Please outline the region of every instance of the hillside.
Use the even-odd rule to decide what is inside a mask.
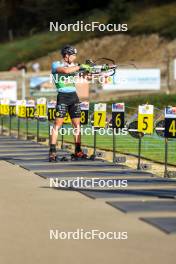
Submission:
[[[105,57],[114,59],[118,63],[127,63],[132,61],[139,67],[155,67],[160,66],[164,68],[169,55],[171,56],[176,54],[176,39],[171,41],[159,36],[156,34],[135,36],[131,36],[126,34],[118,34],[110,36],[106,36],[99,38],[95,38],[88,40],[82,41],[75,46],[78,50],[78,61],[83,62],[88,58],[95,59],[101,57]],[[46,56],[36,59],[41,64],[41,68],[44,70],[50,69],[51,62],[54,60],[57,60],[61,58],[58,50],[53,52]],[[28,66],[29,68],[32,62],[28,62]]]
[[[61,46],[67,43],[73,44],[78,43],[77,46],[80,51],[79,59],[82,60],[89,57],[99,57],[105,54],[109,57],[113,57],[117,61],[127,61],[131,59],[137,60],[138,62],[143,61],[145,62],[150,61],[159,63],[165,56],[163,52],[165,48],[174,49],[174,40],[176,37],[176,3],[172,2],[167,4],[157,5],[154,4],[145,6],[143,4],[135,6],[131,16],[127,19],[123,19],[122,23],[128,23],[128,32],[121,35],[116,33],[115,35],[109,36],[106,31],[101,34],[97,32],[49,32],[49,28],[46,29],[47,31],[32,35],[31,31],[28,37],[19,38],[11,42],[0,44],[0,70],[6,70],[20,62],[24,62],[26,63],[32,60],[40,60],[43,69],[48,69],[50,62],[54,57],[55,60],[55,50],[59,50]],[[75,18],[86,22],[97,21],[107,24],[111,17],[109,10],[104,10],[96,9]],[[50,58],[44,57],[49,54]],[[84,54],[83,50],[85,51],[86,55]]]

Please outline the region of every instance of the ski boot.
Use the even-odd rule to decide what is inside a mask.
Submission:
[[[59,160],[63,162],[65,161],[68,161],[68,158],[65,156],[64,156]]]
[[[81,150],[82,151],[76,152],[75,153],[71,155],[71,160],[86,160],[88,157],[87,158],[87,154],[86,154]]]
[[[49,151],[49,162],[56,162],[57,160],[57,155],[55,151]]]

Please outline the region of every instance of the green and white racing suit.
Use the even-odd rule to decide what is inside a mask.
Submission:
[[[56,117],[59,118],[64,118],[67,112],[68,112],[71,118],[80,118],[81,114],[80,104],[78,96],[76,92],[75,80],[73,80],[77,72],[68,74],[59,73],[57,72],[57,68],[62,67],[71,67],[76,65],[72,64],[74,63],[70,64],[64,61],[56,61],[52,63],[52,72],[53,78],[57,91],[58,91],[56,109]]]

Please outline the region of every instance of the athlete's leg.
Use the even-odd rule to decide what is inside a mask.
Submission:
[[[72,118],[72,124],[74,129],[75,135],[74,134],[75,146],[75,152],[77,152],[81,151],[81,137],[80,122],[80,118]]]
[[[72,124],[74,128],[75,133],[74,138],[75,136],[75,152],[74,157],[79,158],[81,158],[86,159],[87,157],[87,155],[82,151],[81,146],[81,131],[80,122],[80,118],[72,118]]]
[[[58,131],[62,125],[64,120],[64,118],[56,118],[54,122],[53,129],[52,128],[51,142],[52,146],[54,144],[56,145],[58,135]]]
[[[62,126],[63,122],[63,118],[56,118],[53,126],[51,138],[51,141],[49,153],[49,161],[55,161],[57,160],[56,145],[58,135],[58,131],[61,126]]]
[[[70,115],[72,122],[72,124],[74,128],[75,136],[74,134],[75,142],[75,156],[81,158],[85,158],[88,156],[86,155],[85,155],[81,149],[81,129],[80,125],[81,111],[79,99],[76,93],[75,94],[72,102],[68,107],[68,111]]]
[[[75,149],[75,153],[81,151],[81,139],[80,122],[81,112],[79,99],[77,95],[78,94],[75,94],[73,100],[72,104],[68,106],[68,111],[70,115],[72,122],[72,123],[74,130]]]
[[[63,100],[57,100],[56,111],[56,117],[52,131],[51,140],[50,148],[49,153],[49,159],[50,161],[55,160],[57,159],[56,150],[56,144],[58,135],[58,131],[61,126],[62,126],[64,118],[66,114],[67,110],[67,106],[66,104],[61,101]]]

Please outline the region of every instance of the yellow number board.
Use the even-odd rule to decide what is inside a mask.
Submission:
[[[47,109],[48,119],[49,121],[53,121],[55,119],[56,113],[56,101],[52,101],[54,100],[50,101],[47,103]]]
[[[46,118],[47,116],[47,107],[46,102],[47,104],[46,98],[41,98],[37,99],[37,116],[40,118]]]
[[[26,118],[26,100],[17,100],[17,116],[21,118]]]
[[[94,107],[94,127],[102,128],[106,126],[106,104],[102,103],[98,103],[100,104],[95,104]]]
[[[147,105],[140,105],[138,109],[138,132],[142,132],[146,134],[152,134],[153,132],[153,125],[154,111],[154,107],[155,106],[146,104]]]
[[[165,108],[165,131],[164,136],[167,138],[176,138],[176,107],[169,106]]]
[[[33,100],[28,100],[26,103],[26,118],[34,118],[35,116],[35,101]]]
[[[1,115],[9,115],[9,99],[2,99],[1,102],[1,111],[0,109]]]
[[[81,102],[80,106],[81,110],[81,120],[80,121],[81,125],[85,125],[88,124],[88,120],[89,106],[89,102],[85,101],[86,102]]]
[[[9,115],[11,116],[15,116],[16,114],[16,101],[10,100],[9,109]]]

